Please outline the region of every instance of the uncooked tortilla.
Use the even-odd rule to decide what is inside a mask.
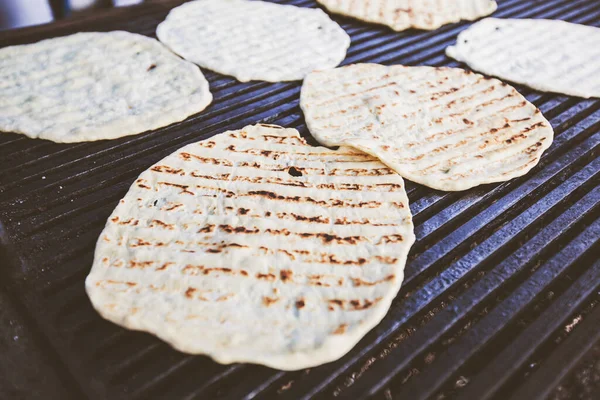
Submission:
[[[337,359],[348,351],[383,318],[400,287],[407,254],[414,240],[412,219],[402,178],[373,157],[349,148],[335,150],[307,145],[296,130],[264,125],[257,125],[225,133],[182,148],[142,173],[113,212],[98,240],[92,270],[86,281],[86,289],[95,308],[107,319],[127,328],[151,332],[183,352],[209,355],[220,363],[251,362],[285,370],[294,370],[314,366]]]
[[[470,66],[474,70],[528,86],[536,90],[560,93],[587,98],[600,96],[600,28],[593,27],[556,20],[510,19],[487,18],[477,23],[459,34],[456,45],[448,47],[445,51],[447,55]]]
[[[0,49],[0,131],[21,133],[33,138],[47,139],[57,142],[78,142],[117,138],[137,134],[169,125],[201,111],[212,101],[208,83],[198,68],[173,54],[156,40],[127,32],[116,31],[107,33],[82,33],[41,41],[34,44],[15,46]]]
[[[327,146],[352,146],[377,157],[405,178],[435,189],[450,191],[464,190],[481,184],[505,181],[526,173],[537,164],[544,150],[549,147],[553,139],[553,129],[538,109],[509,85],[462,69],[425,67],[385,66],[374,64],[358,64],[321,72],[314,72],[305,79],[301,93],[301,106],[310,132],[319,142]]]
[[[494,0],[316,0],[333,13],[337,13],[369,22],[386,25],[396,31],[401,31],[412,28],[427,30],[434,30],[446,24],[467,20],[471,21],[492,14],[498,6]]]
[[[281,5],[259,1],[237,0],[197,0],[185,4],[172,10],[165,21],[157,27],[157,37],[177,54],[201,66],[223,74],[230,75],[241,81],[259,80],[272,82],[300,80],[314,70],[333,68],[345,58],[350,39],[346,32],[320,9],[302,8],[289,5]]]

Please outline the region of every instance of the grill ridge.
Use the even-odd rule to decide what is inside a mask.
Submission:
[[[483,388],[478,379],[474,380],[472,385],[467,386],[461,395],[463,399],[471,398],[477,393],[478,398],[491,398],[511,376],[505,372],[511,370],[516,365],[525,365],[527,360],[532,357],[533,349],[538,349],[542,342],[548,340],[549,332],[555,331],[561,327],[565,321],[569,321],[569,317],[565,318],[566,313],[582,305],[598,288],[596,283],[600,277],[600,267],[597,262],[594,267],[582,275],[561,297],[557,298],[551,306],[525,331],[520,334],[519,339],[514,342],[512,351],[505,351],[495,359],[493,363],[479,374],[479,378],[493,377],[497,382],[491,382]],[[572,312],[572,316],[579,312]],[[503,366],[506,370],[500,370]]]
[[[588,318],[582,326],[571,336],[567,338],[561,348],[554,353],[539,370],[535,371],[530,379],[539,379],[549,383],[546,387],[541,388],[536,388],[529,384],[531,380],[526,384],[513,393],[512,399],[522,398],[526,396],[536,397],[540,399],[545,397],[549,393],[552,388],[552,383],[560,380],[579,359],[584,356],[600,336],[597,327],[600,322],[600,313],[597,305],[600,301],[600,296],[596,296],[594,306],[588,308],[586,317]],[[547,365],[556,365],[562,363],[563,368],[551,370]]]
[[[504,263],[500,262],[494,269],[494,275],[488,270],[482,279],[469,289],[469,296],[463,296],[458,298],[453,304],[452,309],[447,309],[436,315],[436,320],[438,324],[436,331],[443,329],[444,327],[453,325],[455,321],[444,320],[442,316],[449,314],[456,320],[459,315],[464,316],[466,312],[471,310],[480,303],[484,302],[486,298],[495,295],[495,290],[499,290],[498,285],[503,285],[508,283],[507,279],[519,279],[518,274],[525,272],[518,268],[527,269],[528,265],[522,258],[518,259],[517,252],[514,257],[518,260],[517,264],[513,263],[510,267],[502,268]],[[563,232],[562,228],[566,222],[577,221],[576,215],[580,218],[589,217],[582,209],[576,209],[571,213],[566,213],[562,215],[573,219],[564,218],[556,220],[552,225],[557,226],[558,231]],[[442,377],[449,378],[451,370],[447,368],[449,363],[443,364],[441,357],[438,362],[430,374],[431,376],[436,375],[438,380]],[[494,325],[500,322],[505,313],[498,313],[495,318],[489,318],[488,324],[485,324],[486,329],[485,333],[495,333],[498,329]],[[463,359],[468,354],[475,352],[477,348],[472,342],[470,346],[464,346],[460,347],[460,354]],[[421,385],[426,385],[430,395],[434,393],[435,385],[432,381],[420,377]],[[547,244],[546,251],[552,243],[552,239],[556,240],[557,233],[554,238],[544,238],[549,240],[543,243]],[[528,290],[524,293],[533,299],[536,292],[533,290]],[[410,393],[412,385],[408,385],[400,394]],[[592,193],[591,199],[597,198],[600,191],[596,191]],[[482,340],[482,331],[479,330],[477,340]],[[544,268],[542,276],[548,274],[548,268]],[[502,229],[496,232],[499,237],[504,233]],[[462,363],[456,362],[450,365],[459,367]],[[418,393],[421,393],[427,388],[421,387]],[[432,340],[431,335],[427,341],[428,346]],[[383,385],[383,380],[379,382],[377,388]],[[380,365],[380,370],[385,370],[385,366]],[[495,272],[502,269],[504,269],[504,272]],[[496,282],[492,281],[496,274]],[[478,294],[472,293],[478,289]],[[444,364],[444,370],[439,366]],[[387,362],[394,361],[387,358]],[[518,302],[521,303],[526,303],[529,301]],[[513,292],[514,297],[518,294]],[[542,232],[547,234],[547,230]],[[458,346],[457,342],[453,345]],[[458,263],[462,263],[459,259]]]

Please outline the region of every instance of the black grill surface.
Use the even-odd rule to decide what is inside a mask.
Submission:
[[[181,354],[148,334],[127,331],[99,318],[84,293],[84,279],[91,266],[95,242],[113,208],[140,172],[183,145],[260,121],[295,128],[308,135],[299,106],[300,83],[243,83],[205,70],[215,97],[213,104],[204,112],[178,124],[141,135],[110,141],[64,145],[13,134],[0,133],[0,236],[2,253],[0,279],[45,350],[45,356],[75,398],[105,399],[324,398],[360,398],[369,396],[386,399],[454,398],[467,399],[544,398],[600,338],[600,156],[600,101],[536,92],[520,86],[516,88],[541,109],[556,131],[556,140],[537,166],[525,177],[456,193],[439,192],[408,182],[407,187],[416,226],[417,241],[410,254],[405,282],[385,319],[341,360],[316,368],[294,372],[283,372],[253,365],[219,365],[206,357]],[[353,38],[345,63],[372,62],[387,64],[461,66],[444,55],[444,50],[469,23],[452,24],[432,32],[410,30],[402,33],[333,15]],[[91,17],[0,34],[0,46],[25,43],[81,31],[122,29],[151,36],[175,1],[110,11]],[[496,17],[549,18],[600,26],[600,0],[500,0]],[[316,8],[314,0],[275,1]]]

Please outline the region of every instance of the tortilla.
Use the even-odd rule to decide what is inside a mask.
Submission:
[[[316,0],[332,12],[344,15],[369,22],[386,25],[396,31],[401,31],[412,28],[427,30],[434,30],[446,24],[467,20],[471,21],[492,14],[498,6],[494,0],[358,0]]]
[[[142,173],[113,212],[98,240],[92,270],[86,281],[86,289],[95,308],[107,319],[127,328],[151,332],[183,352],[209,355],[220,363],[251,362],[285,370],[294,370],[314,366],[337,359],[348,351],[383,318],[400,287],[407,254],[414,240],[412,220],[402,178],[369,155],[347,148],[335,150],[307,145],[296,130],[263,124],[225,133],[182,148]]]
[[[319,142],[327,146],[351,146],[377,157],[405,178],[435,189],[450,191],[464,190],[481,184],[504,181],[525,174],[538,163],[543,152],[553,141],[553,129],[538,109],[509,85],[462,69],[425,67],[385,66],[374,64],[356,64],[329,71],[316,72],[306,77],[301,93],[301,106],[310,132]]]
[[[223,74],[230,75],[243,82],[258,80],[273,82],[300,80],[313,70],[332,68],[336,66],[344,59],[351,40],[340,26],[334,22],[321,10],[247,0],[200,0],[186,3],[172,10],[165,21],[156,28],[159,40],[184,58],[201,66]]]
[[[557,20],[538,20],[528,19],[520,20],[487,18],[473,25],[458,36],[456,45],[447,48],[445,52],[448,56],[465,63],[475,70],[492,75],[542,91],[560,93],[587,98],[600,96],[600,29],[595,27],[580,25]]]
[[[0,131],[21,133],[33,138],[41,138],[63,143],[111,139],[137,134],[179,122],[207,107],[212,100],[207,81],[197,67],[179,58],[155,40],[140,35],[119,31],[105,33],[82,33],[45,40],[32,44],[0,48]]]

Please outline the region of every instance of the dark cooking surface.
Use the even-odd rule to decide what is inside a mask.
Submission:
[[[263,122],[298,128],[303,134],[307,133],[298,105],[300,83],[241,83],[205,70],[216,100],[205,112],[186,121],[151,133],[103,142],[62,145],[11,134],[0,134],[0,241],[3,245],[0,279],[37,345],[44,353],[38,368],[52,370],[74,396],[94,399],[283,397],[288,398],[341,396],[414,399],[440,396],[470,399],[497,398],[540,398],[549,393],[600,338],[600,189],[599,183],[600,101],[545,94],[517,87],[546,114],[556,131],[556,140],[537,167],[525,177],[456,193],[444,193],[407,183],[418,238],[409,258],[405,282],[386,318],[340,361],[304,371],[282,372],[252,365],[218,365],[206,357],[181,355],[148,334],[129,332],[101,319],[92,309],[82,285],[90,266],[96,239],[115,204],[142,170],[185,144],[252,123]],[[402,33],[334,16],[353,37],[346,63],[370,61],[390,64],[459,66],[442,52],[468,24],[453,24],[432,32],[409,31]],[[174,2],[162,2],[106,12],[102,15],[23,30],[0,33],[0,46],[30,42],[83,30],[121,29],[151,35]],[[496,17],[554,18],[600,26],[600,0],[500,0]],[[276,1],[315,8],[313,0]],[[23,355],[22,364],[38,362]]]

